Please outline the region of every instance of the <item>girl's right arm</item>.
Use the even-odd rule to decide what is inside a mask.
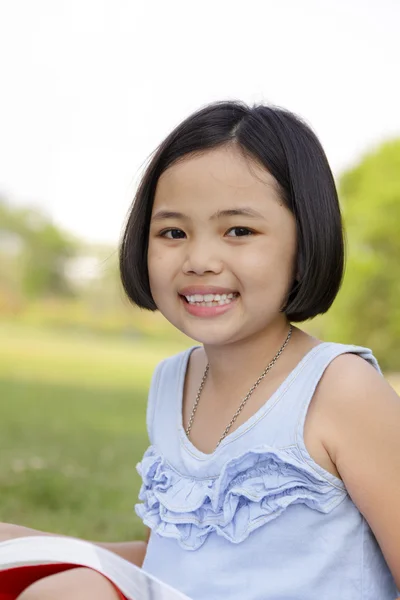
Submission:
[[[22,526],[6,523],[0,523],[0,542],[1,542],[20,537],[24,537],[36,535],[47,535],[42,532]]]
[[[90,542],[98,546],[113,552],[126,560],[141,567],[147,550],[147,544],[150,534],[150,530],[147,529],[146,541],[118,542],[111,543],[105,542]],[[50,536],[61,535],[40,531],[22,526],[5,523],[0,523],[0,542],[21,537],[36,536]]]

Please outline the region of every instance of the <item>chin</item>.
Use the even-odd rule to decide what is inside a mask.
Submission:
[[[237,341],[241,339],[241,336],[237,332],[217,331],[218,328],[211,324],[209,328],[200,325],[192,328],[185,327],[180,329],[184,334],[196,342],[205,346],[223,346]]]

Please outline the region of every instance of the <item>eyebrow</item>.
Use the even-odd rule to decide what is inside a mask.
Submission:
[[[210,221],[211,220],[232,216],[244,216],[252,218],[260,218],[265,220],[265,217],[260,213],[249,207],[240,207],[233,209],[219,210],[210,217]],[[161,210],[154,214],[151,220],[153,221],[159,221],[167,219],[172,219],[191,220],[189,216],[184,214],[180,212],[164,210]]]

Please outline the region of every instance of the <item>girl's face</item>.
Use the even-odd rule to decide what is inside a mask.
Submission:
[[[279,196],[275,179],[260,165],[244,157],[236,147],[232,145],[207,151],[200,155],[188,157],[170,167],[160,177],[156,190],[150,226],[148,264],[151,292],[158,309],[175,326],[188,336],[206,345],[221,345],[235,342],[268,333],[277,323],[286,321],[285,314],[279,312],[285,301],[293,280],[296,245],[296,229],[294,216],[284,205]]]

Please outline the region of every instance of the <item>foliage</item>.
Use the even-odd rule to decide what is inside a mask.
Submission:
[[[46,215],[35,208],[15,207],[0,198],[0,256],[2,268],[0,275],[0,286],[12,285],[15,293],[19,292],[24,296],[31,299],[50,295],[71,296],[73,291],[65,272],[66,263],[76,253],[78,245],[77,241],[53,224]]]
[[[73,239],[54,225],[35,209],[17,207],[0,200],[0,317],[28,324],[43,325],[61,330],[68,330],[90,334],[100,333],[135,340],[145,338],[166,338],[184,341],[185,337],[164,319],[160,313],[141,310],[128,302],[123,291],[119,276],[117,249],[104,244],[90,244]]]
[[[335,303],[324,321],[324,334],[327,339],[335,339],[344,343],[360,344],[372,348],[383,368],[395,371],[400,369],[400,151],[400,139],[386,142],[374,152],[364,157],[360,164],[343,175],[340,181],[339,190],[347,235],[348,247],[347,267],[343,285]]]

